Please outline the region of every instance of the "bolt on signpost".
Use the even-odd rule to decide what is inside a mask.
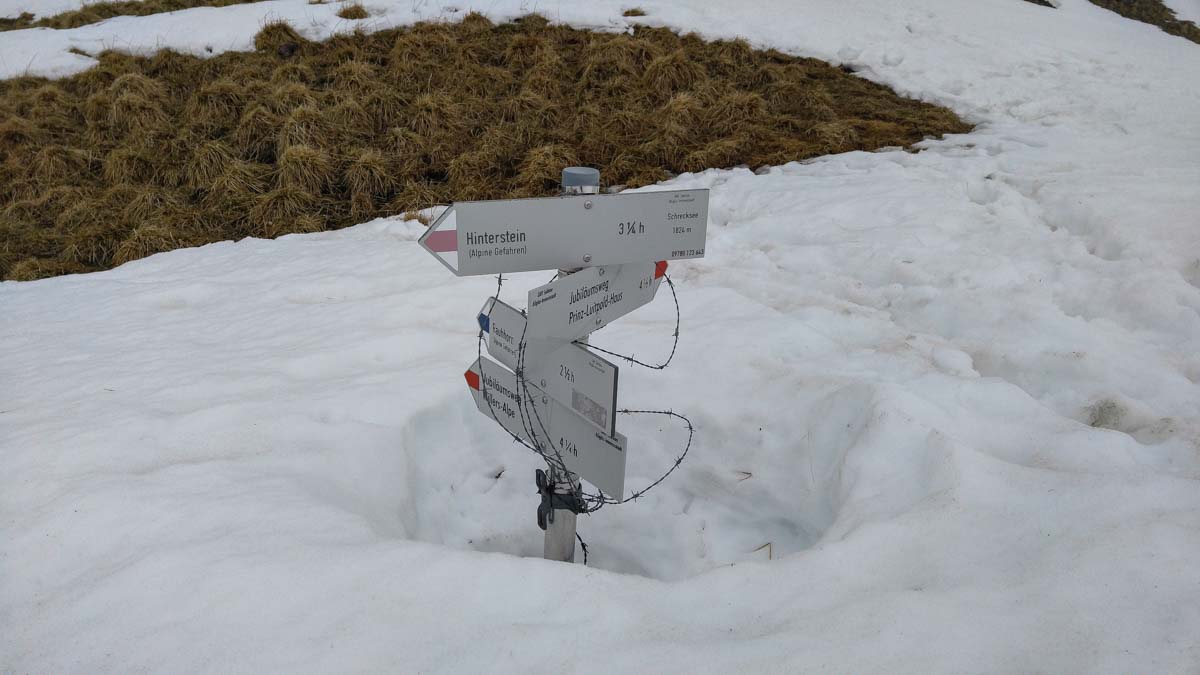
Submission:
[[[627,439],[615,430],[618,367],[586,348],[589,334],[654,299],[669,260],[703,257],[709,208],[707,189],[600,195],[598,170],[574,166],[563,170],[561,197],[453,203],[430,227],[418,242],[457,276],[558,269],[559,278],[529,291],[526,311],[490,297],[477,317],[487,349],[465,373],[477,409],[547,459],[549,471],[537,470],[536,483],[542,498],[537,521],[545,533],[544,558],[573,562],[577,516],[585,507],[580,479],[588,481],[612,500],[620,501],[624,491]]]

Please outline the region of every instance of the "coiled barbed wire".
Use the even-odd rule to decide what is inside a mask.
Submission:
[[[515,373],[518,386],[518,412],[521,425],[532,444],[501,425],[514,441],[534,451],[542,457],[550,469],[564,475],[573,475],[566,467],[561,452],[540,418],[534,397],[524,376],[525,338],[527,323],[518,341],[518,361]],[[664,473],[643,488],[631,492],[629,498],[607,496],[599,492],[594,493],[579,489],[582,506],[580,514],[593,513],[606,505],[635,501],[663,482],[683,463],[693,442],[695,429],[690,419],[672,410],[638,409],[625,408],[615,412],[627,415],[662,415],[682,420],[688,432],[688,438],[682,450]],[[629,355],[622,354],[579,341],[574,343],[589,350],[610,355],[632,364],[655,370],[665,369],[673,359],[676,352],[680,335],[681,314],[676,289],[669,275],[663,275],[671,291],[676,313],[672,345],[669,355],[662,363],[650,364]],[[481,392],[494,419],[499,420],[491,397],[487,393],[486,378],[482,377],[482,359],[486,337],[481,326],[477,338],[477,355],[479,359],[481,374],[480,380]],[[502,274],[497,276],[497,287],[494,297],[499,301],[504,279]],[[549,442],[545,444],[539,441],[539,433]],[[585,544],[584,552],[586,565],[587,550]],[[552,452],[547,452],[547,444]]]

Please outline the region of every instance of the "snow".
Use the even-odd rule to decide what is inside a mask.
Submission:
[[[534,519],[533,454],[504,440],[472,404],[461,375],[476,355],[474,315],[496,286],[493,278],[456,279],[415,244],[420,226],[386,219],[334,233],[223,243],[158,255],[104,273],[0,285],[0,642],[0,669],[21,672],[233,671],[576,672],[1016,671],[1189,672],[1200,656],[1200,189],[1200,47],[1076,0],[1053,10],[1014,0],[765,3],[647,3],[644,21],[842,62],[907,94],[951,106],[980,126],[973,133],[925,143],[923,152],[850,153],[770,169],[713,171],[676,178],[671,186],[712,188],[708,257],[671,265],[684,317],[676,362],[663,373],[622,367],[621,404],[676,409],[697,424],[696,442],[680,470],[641,500],[582,518],[590,566],[545,563]],[[74,30],[0,33],[0,65],[61,76],[88,64],[66,46],[243,50],[266,17],[290,17],[312,38],[346,29],[333,6],[280,1],[111,21]],[[633,416],[618,422],[630,441],[628,486],[642,486],[668,466],[685,435],[678,426]],[[662,298],[594,335],[593,343],[650,358],[668,349],[674,312]],[[620,31],[624,4],[598,2],[537,6],[556,21]],[[367,3],[373,28],[468,11],[409,1]],[[507,280],[501,297],[515,304],[547,274],[522,274]],[[497,20],[535,8],[503,0],[483,6]]]
[[[1200,24],[1200,0],[1163,0],[1164,4],[1174,11],[1178,19]]]
[[[40,18],[75,10],[85,5],[101,1],[102,0],[0,0],[0,17],[7,18],[15,18],[24,13],[28,13]]]

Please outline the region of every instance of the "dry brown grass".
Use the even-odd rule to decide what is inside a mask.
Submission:
[[[1131,19],[1157,26],[1167,33],[1181,37],[1200,44],[1200,28],[1195,23],[1179,19],[1172,10],[1160,0],[1089,0],[1094,4]],[[1052,8],[1056,6],[1047,0],[1026,0],[1026,2]]]
[[[359,20],[368,18],[369,14],[361,4],[357,3],[342,6],[338,11],[336,15],[340,18],[348,20]]]
[[[146,58],[106,51],[94,69],[60,81],[24,78],[0,82],[0,277],[18,279],[102,269],[160,251],[225,239],[339,228],[384,214],[414,213],[439,202],[551,194],[564,164],[599,166],[605,183],[638,186],[707,167],[777,164],[832,152],[900,145],[970,128],[948,110],[902,97],[820,61],[754,50],[743,42],[709,42],[663,29],[639,27],[630,35],[597,34],[554,25],[537,16],[500,26],[474,14],[458,24],[419,24],[406,29],[338,37],[312,44],[284,23],[268,24],[256,38],[256,51],[200,59],[168,51]]]
[[[1179,36],[1194,42],[1200,44],[1200,28],[1195,23],[1178,19],[1173,11],[1160,0],[1091,0],[1092,3],[1110,10],[1128,18],[1158,26],[1167,33]]]

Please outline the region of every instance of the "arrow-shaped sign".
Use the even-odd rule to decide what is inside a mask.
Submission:
[[[544,448],[543,452],[550,457],[560,456],[566,469],[591,483],[607,495],[619,500],[623,496],[626,456],[626,438],[618,433],[611,436],[597,430],[591,423],[548,396],[533,384],[527,382],[523,388],[514,373],[485,357],[480,357],[464,375],[479,411],[495,420],[510,433],[537,447]]]
[[[544,198],[453,203],[431,226],[418,242],[457,275],[462,276],[604,265],[704,257],[708,212],[708,189],[568,196]]]
[[[588,268],[530,290],[528,296],[528,327],[525,340],[533,345],[540,340],[551,342],[574,340],[594,331],[646,304],[654,298],[667,267],[666,260],[655,263],[642,263]]]
[[[536,359],[533,366],[523,361],[521,351],[527,323],[525,314],[495,298],[490,298],[478,316],[481,329],[487,334],[486,344],[490,355],[511,370],[523,369],[526,378],[548,395],[577,413],[609,435],[616,434],[615,427],[618,367],[583,347],[568,341],[542,341],[536,346],[525,345],[525,361],[531,353],[548,352],[546,356]]]

